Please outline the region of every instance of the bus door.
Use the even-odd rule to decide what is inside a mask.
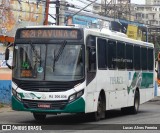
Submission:
[[[86,101],[90,101],[91,102],[86,102],[86,111],[89,112],[93,111],[94,105],[94,100],[93,102],[94,96],[94,92],[96,92],[96,69],[97,65],[96,56],[96,37],[91,35],[90,34],[87,38],[86,45],[86,65],[87,70],[86,74],[87,72],[86,80],[87,84],[86,89],[87,87],[86,92]]]

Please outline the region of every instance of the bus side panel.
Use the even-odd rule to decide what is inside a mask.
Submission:
[[[146,102],[146,89],[140,89],[140,104],[142,104],[142,103]]]
[[[146,101],[148,101],[152,99],[153,97],[154,99],[154,88],[149,88],[151,89],[147,89],[146,92]]]
[[[85,102],[86,100],[85,104],[86,102],[85,111],[87,113],[96,111],[96,109],[94,109],[94,104],[97,102],[93,99],[95,99],[94,96],[94,92],[96,92],[96,83],[97,85],[96,79],[96,75],[95,77],[86,87],[86,96],[85,100],[86,98]]]
[[[86,104],[85,109],[85,113],[92,112],[93,112],[93,100],[94,102],[93,98],[94,100],[93,93],[94,92],[87,92],[85,100],[86,102],[85,101]]]
[[[135,72],[133,71],[128,71],[128,82],[127,89],[128,93],[127,106],[133,106],[134,104],[134,96],[133,87],[132,89],[131,85],[133,81],[133,77]]]
[[[128,81],[127,78],[127,72],[123,71],[113,70],[98,70],[97,73],[97,90],[99,91],[103,89],[106,93],[106,110],[118,108],[125,107],[127,106],[127,97],[128,99],[127,86]]]
[[[144,72],[142,70],[142,77],[141,75],[142,78],[140,90],[141,93],[140,94],[141,99],[140,103],[142,103],[147,102],[147,101],[152,99],[154,96],[154,79],[153,81],[154,77],[154,73],[152,72],[146,72],[148,71]]]
[[[114,71],[102,70],[97,70],[97,90],[99,93],[101,89],[102,91],[102,88],[105,92],[106,96],[106,110],[110,109],[109,108],[109,103],[111,102],[115,103],[114,102],[113,100],[109,101],[109,99],[112,91],[113,93],[115,91],[113,86],[115,85],[111,84],[110,83],[110,77],[111,75],[114,76]]]

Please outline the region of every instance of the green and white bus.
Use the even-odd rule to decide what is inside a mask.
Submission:
[[[139,105],[153,98],[154,96],[154,46],[153,44],[131,39],[130,39],[125,35],[121,33],[112,31],[108,29],[94,29],[80,28],[72,26],[37,26],[31,27],[21,28],[17,30],[14,43],[13,66],[8,66],[13,69],[12,80],[12,106],[13,110],[24,111],[28,111],[32,112],[35,119],[41,121],[45,119],[47,114],[72,113],[89,113],[95,121],[105,118],[105,111],[119,108],[123,111],[128,111],[135,114],[139,111]],[[9,48],[6,48],[6,60],[8,60]]]

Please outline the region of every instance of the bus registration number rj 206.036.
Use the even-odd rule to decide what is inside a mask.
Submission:
[[[67,98],[67,96],[65,95],[49,95],[49,98]]]

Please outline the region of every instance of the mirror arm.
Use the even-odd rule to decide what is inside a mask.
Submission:
[[[11,43],[11,44],[7,46],[7,49],[15,44],[13,43]]]
[[[9,69],[13,70],[14,67],[9,65],[7,61],[6,60],[6,64]]]
[[[14,67],[9,65],[6,59],[6,64],[8,68],[12,70]],[[14,43],[10,43],[12,44],[8,45],[6,49],[7,49],[12,46],[14,45]]]

